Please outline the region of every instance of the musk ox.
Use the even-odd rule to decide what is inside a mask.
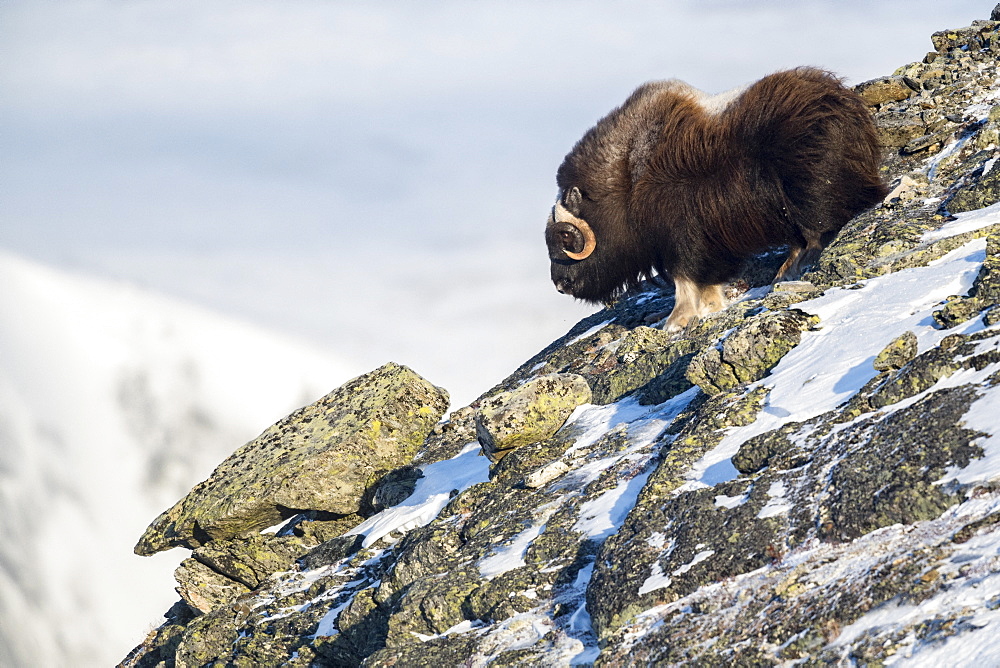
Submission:
[[[606,303],[655,273],[670,275],[675,285],[675,306],[663,327],[672,331],[684,328],[690,320],[724,308],[723,285],[736,276],[744,260],[766,249],[787,245],[790,251],[774,282],[797,279],[851,218],[883,199],[888,191],[879,176],[880,149],[873,120],[861,99],[831,74],[811,67],[774,73],[742,89],[711,97],[678,80],[645,83],[583,136],[566,157],[556,173],[559,195],[548,220],[546,235],[553,282],[559,291],[587,301]]]

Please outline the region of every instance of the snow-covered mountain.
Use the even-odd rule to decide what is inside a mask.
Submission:
[[[323,353],[256,328],[129,285],[74,275],[0,252],[0,632],[0,666],[112,666],[158,618],[174,599],[170,578],[178,557],[169,553],[151,561],[131,554],[135,539],[164,506],[208,474],[214,464],[291,409],[319,397],[358,371]]]

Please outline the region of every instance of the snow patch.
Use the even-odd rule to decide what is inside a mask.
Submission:
[[[613,488],[605,492],[596,498],[585,502],[580,506],[579,517],[572,530],[582,532],[592,539],[602,541],[613,534],[618,530],[633,507],[641,490],[652,472],[653,466],[648,466],[645,471],[630,479],[621,481]]]
[[[911,635],[897,653],[885,658],[885,665],[936,668],[943,665],[970,666],[997,665],[998,651],[996,639],[1000,630],[1000,572],[996,571],[1000,563],[1000,533],[994,532],[974,537],[957,549],[948,561],[952,564],[944,570],[953,570],[956,576],[961,569],[970,573],[964,577],[960,577],[939,593],[918,605],[901,605],[895,600],[885,603],[866,613],[852,624],[845,627],[831,647],[846,647],[866,633],[876,633],[915,624],[938,617],[948,617],[959,613],[966,616],[961,626],[956,627],[955,634],[939,640],[922,642]],[[994,632],[983,632],[984,627],[995,628]]]
[[[1000,223],[1000,203],[996,203],[984,208],[957,214],[955,220],[946,223],[937,229],[924,233],[920,239],[924,242],[931,242],[965,233],[974,231]],[[997,158],[993,158],[990,162],[994,162]]]
[[[651,573],[639,588],[638,593],[640,596],[653,591],[670,586],[672,582],[671,576],[666,575],[663,571],[659,561],[655,561],[651,569]]]
[[[662,550],[666,542],[666,535],[662,533],[658,532],[653,532],[650,537],[646,541],[649,546],[655,549]]]
[[[736,496],[720,495],[715,496],[715,506],[732,509],[741,505],[746,502],[748,495],[746,494]]]
[[[997,418],[1000,413],[1000,393],[994,390],[986,393],[973,403],[964,417],[964,426],[969,429],[983,432],[989,434],[979,440],[978,444],[984,451],[984,456],[971,460],[965,468],[950,467],[948,473],[939,483],[944,484],[951,482],[956,482],[962,485],[971,485],[977,483],[986,483],[1000,479],[1000,425]],[[983,378],[983,380],[997,370],[998,365],[994,364],[973,375]]]
[[[704,550],[699,552],[693,557],[691,561],[676,569],[671,574],[675,576],[681,575],[689,571],[696,565],[712,556],[716,552],[713,550]]]
[[[768,492],[769,500],[759,512],[756,517],[762,519],[782,514],[787,512],[793,507],[785,498],[786,490],[784,481],[776,481],[771,483]]]
[[[573,445],[566,452],[567,456],[578,450],[585,450],[592,446],[609,432],[617,428],[627,427],[630,440],[634,442],[640,438],[651,443],[684,409],[699,392],[696,386],[658,405],[648,406],[640,405],[638,398],[630,396],[608,405],[599,405],[585,404],[576,408],[561,429],[574,429],[578,435]]]
[[[993,168],[998,160],[998,156],[994,156],[988,160],[984,163],[982,177],[980,178],[987,176]]]
[[[501,548],[479,562],[479,569],[482,576],[489,580],[501,574],[526,565],[524,558],[527,550],[535,539],[544,531],[547,520],[562,504],[562,499],[539,508],[541,514],[532,525],[515,536],[508,545]]]
[[[344,535],[364,535],[363,547],[368,547],[392,532],[405,532],[427,524],[434,519],[447,504],[455,491],[460,492],[474,484],[489,481],[489,460],[479,454],[481,449],[478,443],[470,443],[454,458],[420,467],[424,475],[419,479],[412,495],[399,505],[386,509],[350,530]]]

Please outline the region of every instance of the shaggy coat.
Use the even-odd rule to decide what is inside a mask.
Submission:
[[[794,280],[850,219],[881,200],[888,192],[879,176],[880,150],[873,121],[862,100],[829,73],[809,67],[772,74],[741,90],[712,98],[677,80],[646,83],[584,135],[565,158],[556,175],[560,194],[546,230],[553,282],[560,291],[591,302],[606,302],[653,273],[668,274],[676,284],[675,310],[665,326],[678,330],[691,318],[723,308],[721,286],[736,276],[745,259],[768,248],[789,245],[789,257],[775,280]]]

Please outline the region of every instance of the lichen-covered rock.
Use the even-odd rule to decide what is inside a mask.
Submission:
[[[286,570],[293,564],[295,560],[315,546],[296,536],[278,536],[262,534],[255,534],[244,538],[240,538],[223,541],[213,541],[193,551],[193,558],[211,569],[245,585],[249,589],[254,589],[275,572]]]
[[[766,312],[752,318],[723,339],[720,346],[708,348],[694,357],[687,369],[686,377],[708,394],[718,394],[742,384],[763,378],[790,349],[799,344],[802,332],[816,325],[820,319],[799,310],[784,310],[775,312]]]
[[[960,29],[938,31],[932,34],[931,39],[935,49],[940,53],[947,53],[952,51],[973,52],[1000,47],[1000,22],[979,20],[974,22],[971,26]]]
[[[976,316],[995,307],[1000,301],[1000,231],[991,227],[987,239],[986,258],[968,295],[964,296],[951,296],[941,309],[934,312],[933,317],[942,328],[951,328]]]
[[[890,102],[896,102],[907,99],[920,89],[920,85],[904,76],[889,76],[865,82],[855,87],[856,91],[869,106],[875,106]]]
[[[879,371],[887,371],[901,368],[917,355],[917,336],[911,331],[907,331],[895,339],[876,356],[873,362],[873,367]]]
[[[894,116],[884,120],[878,124],[877,131],[880,142],[883,146],[898,148],[906,146],[913,140],[926,135],[927,126],[921,118],[904,116]]]
[[[406,465],[391,471],[381,478],[371,487],[363,500],[364,511],[366,515],[372,515],[402,502],[412,494],[418,481],[423,475],[420,469],[412,465]]]
[[[765,308],[771,310],[780,310],[794,304],[814,298],[822,294],[821,290],[813,284],[807,281],[786,281],[775,284],[772,290],[764,299],[762,303]]]
[[[476,434],[485,454],[494,462],[499,461],[513,449],[544,440],[555,434],[577,407],[590,401],[592,396],[590,387],[584,377],[574,374],[551,374],[534,379],[511,391],[498,394],[483,401],[476,415]]]
[[[734,393],[713,396],[698,408],[698,414],[706,419],[687,421],[669,441],[668,446],[620,530],[605,542],[597,558],[593,576],[587,591],[588,609],[599,635],[642,610],[650,600],[659,596],[640,591],[652,567],[651,555],[658,543],[662,549],[668,536],[660,530],[673,520],[672,508],[665,508],[680,487],[686,482],[685,473],[694,462],[720,443],[728,427],[753,423],[766,397],[767,390],[759,388],[745,395]],[[707,497],[695,503],[711,503]],[[735,529],[719,535],[731,536]]]
[[[202,614],[229,603],[250,591],[249,587],[217,571],[193,558],[187,558],[175,570],[174,576],[178,585],[176,589],[185,603],[195,612]]]
[[[238,450],[183,499],[153,522],[135,547],[136,554],[147,555],[179,545],[195,548],[209,541],[236,537],[271,526],[301,511],[316,510],[347,516],[358,511],[365,492],[381,475],[398,466],[408,464],[448,406],[447,394],[402,365],[388,364],[342,386],[316,402],[290,415]]]
[[[955,214],[980,209],[1000,201],[1000,169],[991,168],[995,165],[992,151],[987,151],[983,157],[985,158],[982,168],[985,174],[981,177],[960,190],[948,201],[947,206],[949,212]]]
[[[364,536],[360,535],[345,535],[332,538],[311,549],[297,560],[304,569],[310,570],[333,564],[355,553],[362,548]]]
[[[961,421],[978,394],[971,386],[939,390],[887,417],[878,414],[834,430],[840,419],[836,414],[823,415],[805,424],[792,424],[746,441],[732,461],[749,477],[677,495],[667,486],[649,486],[619,533],[604,546],[588,592],[588,608],[602,639],[657,602],[670,602],[691,594],[703,585],[744,574],[779,559],[783,553],[811,539],[847,541],[882,527],[936,518],[959,499],[955,494],[935,484],[950,466],[963,467],[983,452],[974,442],[981,435],[963,427]]]
[[[697,345],[692,338],[679,338],[658,328],[640,326],[628,332],[612,345],[607,346],[602,357],[595,361],[595,367],[603,372],[590,374],[590,381],[593,385],[596,403],[610,403],[636,390],[642,390],[643,403],[659,403],[688,389],[691,385],[683,375]]]
[[[413,464],[425,465],[435,462],[452,458],[464,449],[469,443],[477,440],[475,428],[475,410],[471,405],[451,412],[446,420],[435,425],[430,434],[425,440],[424,445],[414,458]]]

